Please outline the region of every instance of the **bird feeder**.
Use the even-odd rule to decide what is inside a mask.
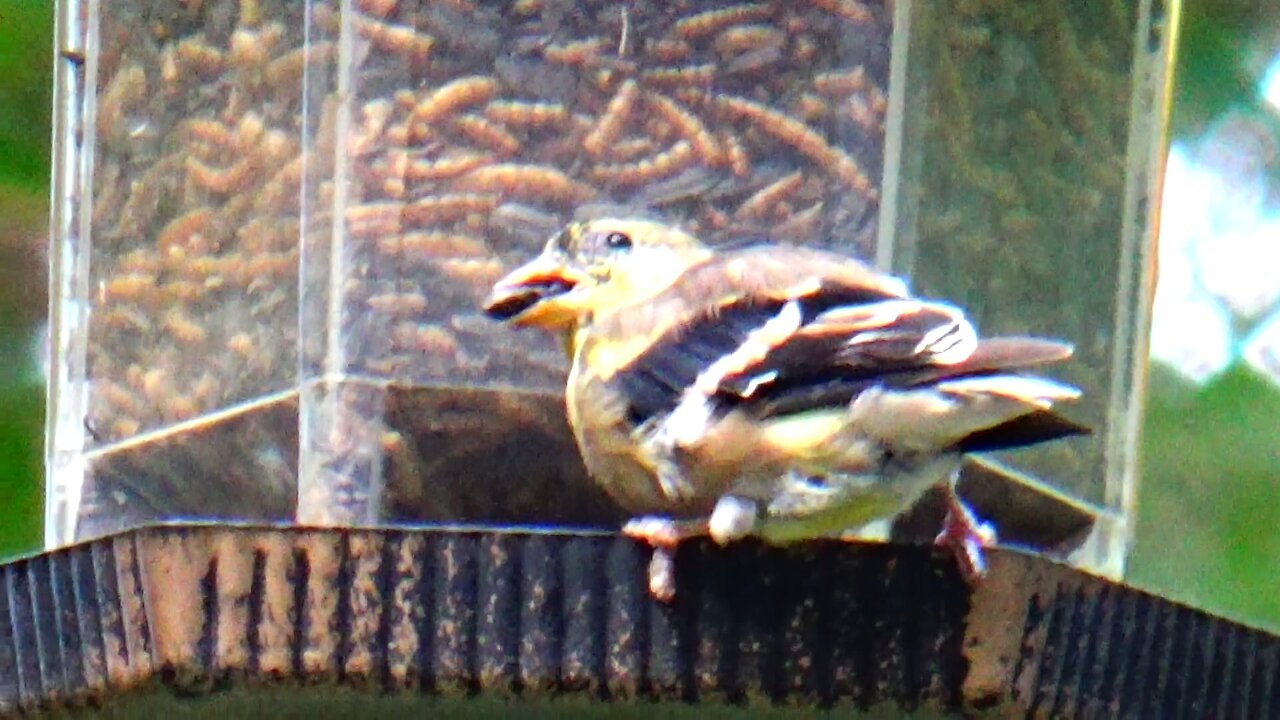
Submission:
[[[986,463],[966,479],[977,507],[1003,528],[1052,525],[1067,516],[1077,564],[1115,575],[1122,569],[1133,502],[1135,433],[1150,282],[1149,253],[1169,54],[1170,5],[1162,0],[1099,4],[845,0],[677,3],[534,0],[207,0],[186,2],[61,0],[59,8],[53,243],[53,351],[46,536],[51,548],[153,522],[192,520],[344,526],[440,523],[614,528],[626,516],[585,474],[563,415],[566,359],[558,343],[486,320],[478,307],[490,284],[570,219],[634,213],[678,224],[714,245],[761,237],[837,250],[906,277],[914,292],[966,306],[982,332],[1055,336],[1075,343],[1077,358],[1060,376],[1085,390],[1071,417],[1095,428],[1094,436]],[[1021,497],[1033,520],[999,515]]]

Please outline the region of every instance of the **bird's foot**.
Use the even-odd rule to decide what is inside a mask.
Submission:
[[[755,529],[759,515],[759,509],[757,503],[751,500],[734,496],[724,496],[719,499],[708,521],[708,534],[718,545],[724,545],[747,536]]]
[[[682,539],[708,536],[708,520],[678,520],[657,515],[646,515],[641,518],[627,519],[627,524],[622,526],[622,533],[629,538],[634,538],[653,547],[653,555],[649,557],[649,593],[659,602],[670,602],[676,598],[676,548]]]
[[[948,493],[948,509],[942,530],[934,541],[937,545],[949,547],[956,557],[962,575],[969,583],[975,583],[985,577],[986,567],[983,549],[995,546],[997,542],[997,533],[991,524],[979,520],[969,507],[951,489]]]
[[[648,569],[648,585],[651,596],[662,602],[671,602],[675,595],[675,578],[674,561],[675,549],[683,539],[709,535],[708,520],[681,520],[660,516],[643,516],[627,521],[622,530],[624,535],[646,543],[653,548]]]
[[[624,535],[644,542],[654,548],[648,570],[648,582],[651,595],[660,601],[669,602],[674,599],[675,591],[674,559],[675,549],[681,541],[691,538],[709,536],[720,546],[747,536],[755,529],[759,509],[754,501],[727,495],[718,501],[708,519],[681,520],[660,516],[643,516],[627,521],[622,530]]]
[[[662,516],[642,516],[628,521],[622,528],[622,533],[628,537],[642,541],[655,548],[672,550],[682,541],[689,538],[702,537],[709,534],[709,523],[708,519],[680,520]]]

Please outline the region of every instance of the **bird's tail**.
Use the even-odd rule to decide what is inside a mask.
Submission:
[[[962,362],[936,368],[907,387],[880,387],[859,394],[850,407],[855,426],[892,446],[908,450],[953,449],[966,452],[1016,448],[1063,437],[1089,433],[1088,429],[1053,412],[1054,404],[1079,398],[1079,389],[1053,380],[1023,373],[1025,369],[1059,360],[1071,355],[1070,345],[1031,338],[994,338],[981,341],[975,351]]]

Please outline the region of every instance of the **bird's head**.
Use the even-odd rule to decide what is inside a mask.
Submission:
[[[710,257],[711,251],[692,236],[674,227],[650,221],[631,219],[596,219],[571,223],[551,239],[538,257],[512,271],[496,283],[484,305],[485,312],[492,317],[520,326],[534,326],[552,330],[570,330],[592,314],[602,313],[652,297],[667,287],[689,267]]]

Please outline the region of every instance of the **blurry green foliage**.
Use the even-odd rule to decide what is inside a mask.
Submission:
[[[53,3],[46,0],[0,0],[0,129],[0,183],[43,195],[49,179],[49,120],[50,116]]]
[[[1244,64],[1238,61],[1244,51],[1247,35],[1257,18],[1261,4],[1253,0],[1184,0],[1177,53],[1175,98],[1171,111],[1171,130],[1174,137],[1197,134],[1230,107],[1253,95],[1255,84]]]
[[[45,283],[43,275],[31,275],[17,259],[29,259],[32,239],[43,235],[48,193],[53,2],[27,0],[0,0],[0,369],[0,557],[37,549],[41,540],[41,473],[44,395],[31,348],[35,329],[32,321],[42,313],[25,305],[33,293],[21,283]]]
[[[1130,580],[1165,595],[1280,631],[1280,562],[1280,442],[1280,388],[1241,364],[1197,389],[1156,365],[1150,376],[1144,437],[1137,538],[1130,561]]]

